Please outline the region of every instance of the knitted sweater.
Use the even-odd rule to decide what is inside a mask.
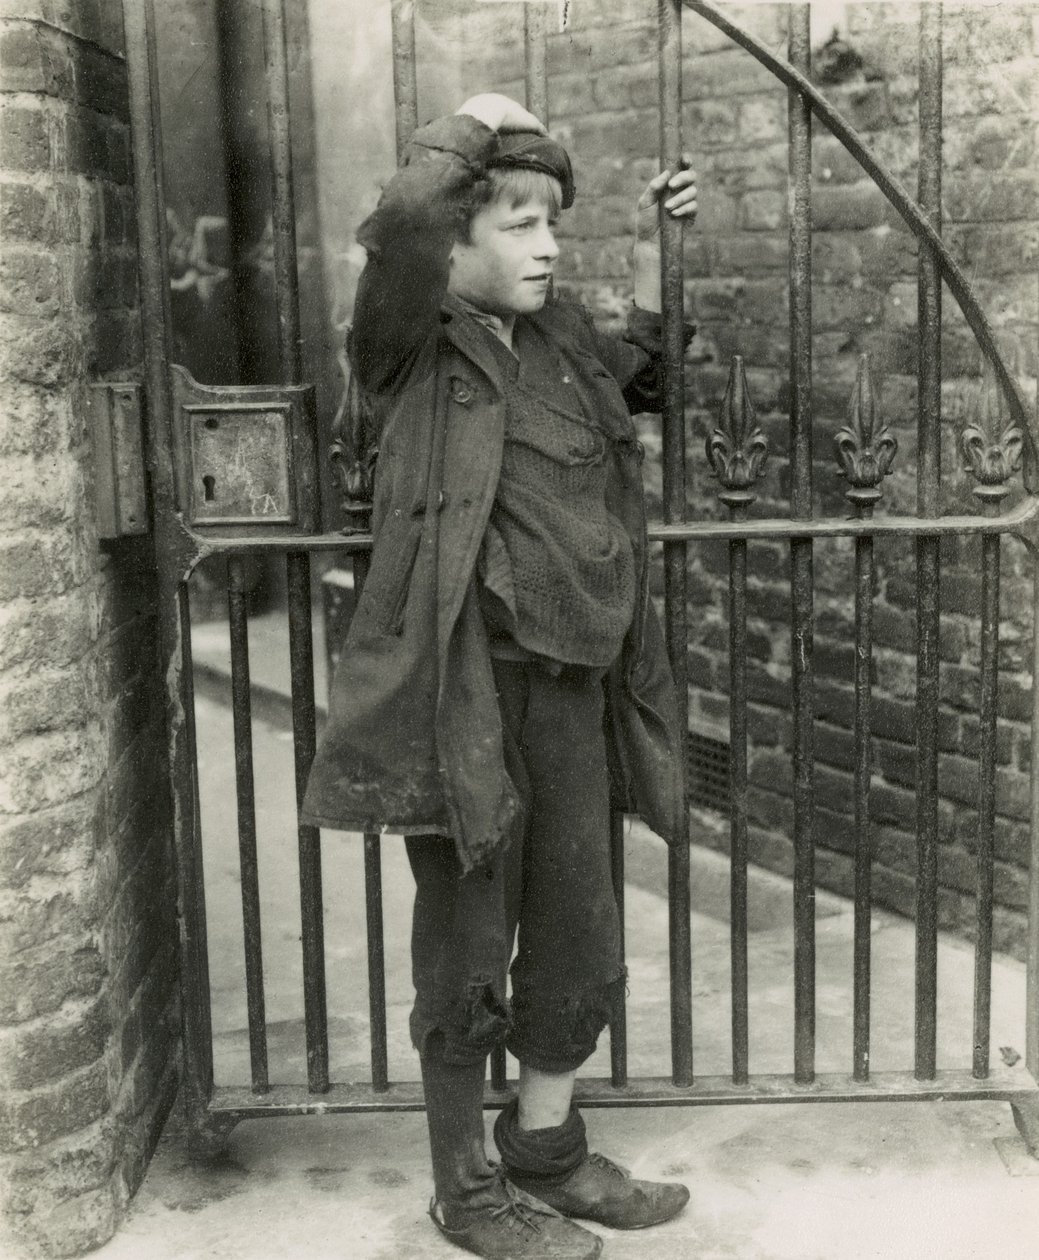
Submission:
[[[505,440],[501,473],[480,559],[481,603],[494,655],[530,654],[560,663],[607,667],[616,659],[633,614],[636,582],[631,544],[626,531],[606,509],[607,446],[616,436],[607,431],[598,417],[585,414],[581,398],[548,343],[536,337],[525,321],[516,321],[517,358],[490,331],[505,379]]]

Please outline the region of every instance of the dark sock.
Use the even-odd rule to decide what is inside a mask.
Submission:
[[[538,1180],[547,1185],[556,1185],[566,1180],[583,1162],[588,1152],[584,1121],[577,1109],[572,1107],[567,1119],[562,1125],[541,1129],[525,1130],[520,1127],[518,1116],[518,1100],[513,1099],[501,1112],[494,1126],[494,1137],[506,1169]]]

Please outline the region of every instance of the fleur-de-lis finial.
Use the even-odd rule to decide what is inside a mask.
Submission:
[[[742,356],[733,357],[726,389],[721,406],[719,426],[712,431],[706,441],[706,454],[712,469],[722,487],[718,495],[721,501],[734,508],[745,507],[757,497],[752,488],[764,469],[768,453],[768,442],[764,432],[755,424],[755,414],[748,390]]]
[[[990,367],[986,366],[970,419],[961,436],[961,447],[968,470],[978,483],[973,489],[974,495],[983,500],[997,503],[1010,492],[1009,477],[1021,466],[1024,444],[1024,435],[1020,427],[1009,422],[1005,398]]]
[[[355,376],[351,373],[339,412],[333,422],[329,458],[332,465],[334,481],[342,495],[341,506],[348,520],[343,533],[366,532],[370,527],[375,463],[378,455],[379,425],[375,408],[371,400],[360,387]]]
[[[898,448],[897,441],[886,425],[876,426],[877,403],[871,376],[868,353],[859,356],[856,379],[849,409],[849,423],[834,435],[834,449],[841,473],[850,484],[845,496],[856,505],[869,507],[881,497],[880,483],[890,470]]]

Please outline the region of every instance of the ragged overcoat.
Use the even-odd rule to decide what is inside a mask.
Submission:
[[[363,832],[434,833],[452,836],[464,871],[486,859],[519,822],[520,802],[504,767],[501,727],[488,645],[477,600],[475,566],[497,488],[504,442],[503,382],[485,333],[447,291],[450,250],[465,219],[469,194],[497,152],[497,134],[472,117],[456,114],[416,131],[402,167],[357,235],[369,256],[359,283],[349,348],[352,370],[384,419],[375,477],[370,569],[354,613],[333,682],[329,718],[308,780],[303,821],[323,827]],[[684,842],[679,711],[656,612],[648,597],[646,527],[638,442],[629,412],[659,409],[659,317],[634,310],[626,339],[601,335],[581,307],[559,300],[529,316],[551,339],[564,362],[627,436],[608,448],[607,507],[630,535],[639,580],[635,611],[619,657],[605,678],[607,748],[615,804],[642,818],[670,843]]]

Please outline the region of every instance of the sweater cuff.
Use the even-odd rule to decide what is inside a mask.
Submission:
[[[487,164],[498,154],[499,142],[498,133],[476,118],[466,114],[453,114],[436,119],[413,132],[405,156],[405,165],[415,159],[428,156],[429,151],[443,152],[455,155],[467,163],[477,178],[484,176]],[[426,150],[422,154],[415,150]]]

